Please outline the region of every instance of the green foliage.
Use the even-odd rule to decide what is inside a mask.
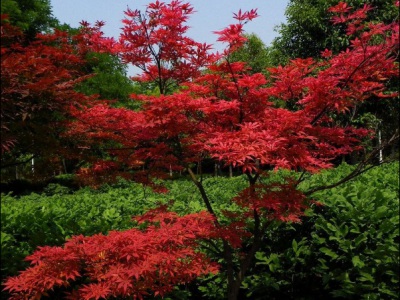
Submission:
[[[356,179],[336,188],[315,193],[313,199],[323,202],[324,206],[312,206],[301,224],[285,224],[271,223],[262,240],[263,246],[256,255],[256,265],[249,273],[242,286],[241,299],[322,299],[336,298],[349,299],[398,299],[399,239],[398,162],[372,169]],[[25,267],[24,257],[41,245],[61,245],[69,236],[79,234],[90,235],[111,230],[122,230],[135,226],[130,216],[140,214],[152,207],[173,200],[172,209],[182,215],[204,209],[199,192],[189,180],[181,179],[163,181],[170,191],[166,194],[156,194],[150,189],[134,183],[123,181],[113,185],[105,185],[96,190],[85,188],[74,192],[72,188],[63,185],[70,182],[70,178],[56,182],[45,187],[44,193],[15,197],[10,194],[2,195],[1,206],[1,258],[3,275],[8,276]],[[203,178],[203,184],[220,216],[222,210],[238,210],[229,200],[247,185],[244,175],[232,178],[216,177]],[[207,299],[223,299],[226,282],[222,273],[200,279],[190,285],[180,286],[170,295],[171,299],[192,299],[196,297]],[[305,191],[312,187],[334,183],[354,168],[344,164],[333,170],[324,171],[307,179],[301,186]],[[268,181],[278,181],[295,173],[287,171],[271,172]],[[210,253],[217,261],[222,259]]]
[[[280,53],[280,57],[285,57],[291,59],[298,58],[319,57],[321,52],[326,49],[330,49],[336,53],[346,48],[350,45],[348,36],[346,35],[344,26],[333,25],[330,20],[331,16],[327,11],[329,7],[335,5],[339,2],[335,0],[291,0],[288,5],[285,12],[286,18],[286,22],[280,25],[277,30],[280,35],[273,41],[273,48]],[[398,15],[398,12],[393,1],[381,0],[371,0],[367,1],[355,0],[344,1],[354,8],[359,8],[366,4],[371,4],[375,9],[369,13],[369,21],[390,23],[394,21]]]
[[[127,66],[123,64],[117,57],[107,53],[91,53],[87,55],[86,72],[93,75],[78,86],[77,90],[87,95],[98,94],[100,99],[112,100],[116,100],[116,106],[122,106],[135,109],[139,105],[130,100],[129,95],[135,91],[133,83],[127,76]]]
[[[399,182],[399,163],[394,163],[373,169],[354,180],[333,189],[321,191],[314,194],[313,198],[321,202],[324,206],[316,206],[307,212],[308,217],[304,219],[302,224],[290,224],[274,228],[267,233],[263,250],[256,254],[257,265],[242,287],[247,289],[248,295],[255,299],[262,299],[262,296],[293,298],[297,299],[310,297],[322,299],[330,298],[355,299],[398,299],[399,291],[398,285],[399,277],[399,200],[398,188]],[[334,170],[326,171],[312,177],[301,186],[306,190],[312,186],[332,184],[350,172],[353,167],[346,165],[342,165]]]
[[[226,295],[225,296],[225,292],[227,289],[227,283],[225,279],[225,276],[220,276],[223,274],[218,274],[214,275],[210,275],[203,279],[199,279],[200,283],[200,284],[199,288],[198,288],[202,295],[202,299],[224,299]]]
[[[248,185],[245,176],[239,176],[237,177],[230,178],[222,177],[212,177],[204,178],[203,185],[209,198],[216,210],[215,211],[218,217],[224,218],[221,212],[223,210],[231,210],[239,209],[229,201]],[[206,210],[200,194],[196,186],[189,180],[184,180],[179,180],[167,181],[163,183],[170,191],[168,195],[169,199],[174,200],[172,210],[180,214],[186,214]]]
[[[33,193],[16,197],[10,193],[1,197],[2,267],[3,276],[14,274],[26,266],[22,259],[32,252],[37,246],[52,245],[61,245],[65,240],[73,235],[82,234],[86,236],[101,232],[105,233],[111,230],[121,230],[130,228],[135,225],[130,218],[134,215],[139,215],[159,204],[174,200],[173,210],[182,215],[204,210],[200,194],[191,182],[186,180],[174,181],[166,181],[165,185],[171,190],[168,194],[157,194],[150,189],[138,184],[125,181],[112,185],[103,185],[97,190],[84,188],[74,192],[69,178],[59,178],[56,182],[48,184],[41,194]],[[216,203],[220,203],[220,209],[228,206],[229,201],[246,183],[244,177],[230,178],[207,178],[204,183],[211,197]]]
[[[43,194],[34,193],[17,198],[9,195],[2,195],[1,204],[1,213],[2,251],[1,258],[3,275],[10,275],[24,267],[23,258],[38,246],[51,245],[60,245],[70,236],[79,234],[90,235],[101,232],[105,233],[111,230],[118,230],[127,229],[133,226],[131,216],[139,214],[148,209],[157,205],[162,199],[150,196],[144,198],[143,189],[139,184],[130,184],[124,187],[116,188],[105,187],[101,190],[82,189],[72,194],[70,188],[57,184],[50,184],[45,189]]]
[[[269,59],[269,53],[267,48],[262,41],[257,35],[253,33],[254,34],[249,34],[245,35],[247,40],[243,46],[230,55],[230,59],[234,62],[239,61],[247,63],[247,66],[251,67],[251,74],[258,73],[265,73],[267,67],[271,66]]]
[[[399,293],[398,285],[399,281],[399,226],[399,203],[398,184],[399,180],[398,163],[371,171],[358,179],[339,188],[317,193],[314,196],[324,203],[328,209],[316,218],[315,225],[315,231],[311,234],[313,249],[319,249],[315,271],[323,275],[323,285],[336,297],[352,298],[373,299],[392,299],[398,297]]]
[[[8,14],[11,24],[20,28],[24,31],[29,39],[33,39],[37,33],[45,32],[56,26],[58,24],[58,20],[53,17],[49,0],[1,0],[1,14]]]

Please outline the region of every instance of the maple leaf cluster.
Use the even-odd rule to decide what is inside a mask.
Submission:
[[[84,72],[86,54],[93,51],[106,51],[108,45],[103,45],[98,42],[101,38],[100,23],[93,27],[83,29],[74,35],[56,29],[50,34],[38,34],[33,41],[27,41],[21,31],[8,23],[8,17],[2,14],[1,35],[1,80],[2,84],[1,103],[1,154],[24,153],[47,158],[51,161],[60,156],[68,157],[72,149],[66,149],[65,145],[60,140],[61,133],[65,130],[67,120],[71,118],[70,107],[81,107],[94,101],[95,97],[89,97],[75,91],[75,86],[89,77]]]
[[[42,247],[26,258],[33,265],[16,277],[8,279],[5,284],[6,289],[11,293],[11,299],[40,299],[41,296],[50,295],[51,290],[57,287],[72,288],[68,293],[67,299],[96,299],[112,297],[133,297],[138,300],[150,295],[162,296],[171,291],[175,285],[186,283],[202,275],[218,272],[218,266],[210,261],[203,253],[197,250],[199,241],[215,236],[214,219],[211,215],[205,212],[188,215],[181,217],[161,207],[135,219],[141,224],[147,225],[145,230],[134,229],[120,232],[112,231],[105,235],[100,234],[89,237],[76,236],[67,241],[63,247]]]
[[[220,31],[215,31],[213,32],[219,36],[217,40],[228,44],[228,47],[224,51],[224,55],[228,55],[238,49],[246,42],[246,38],[243,34],[243,26],[249,21],[250,21],[258,16],[257,9],[251,9],[253,10],[242,12],[240,9],[238,13],[234,13],[234,19],[238,20],[238,23],[232,24]]]
[[[144,13],[138,10],[132,10],[128,9],[125,13],[123,32],[120,36],[118,50],[124,62],[131,63],[143,71],[142,74],[133,78],[134,80],[147,82],[152,81],[157,82],[160,92],[163,94],[171,89],[174,84],[183,82],[200,74],[200,69],[208,65],[213,55],[209,53],[211,46],[204,43],[199,43],[188,37],[185,34],[189,28],[185,23],[193,12],[193,7],[188,3],[184,3],[174,0],[169,3],[159,2],[150,3]]]

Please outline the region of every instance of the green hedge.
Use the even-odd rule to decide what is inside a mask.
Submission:
[[[334,189],[317,192],[312,196],[325,205],[311,208],[301,224],[273,224],[265,235],[262,248],[256,255],[257,264],[243,284],[242,298],[255,299],[326,299],[334,297],[346,299],[398,299],[399,263],[399,189],[398,162],[373,169],[356,179]],[[138,184],[123,181],[113,186],[106,185],[97,190],[86,188],[74,192],[67,187],[59,184],[49,184],[42,194],[32,194],[15,198],[10,194],[1,196],[1,247],[2,279],[26,267],[23,258],[38,246],[49,245],[62,245],[67,237],[78,234],[89,235],[100,232],[106,233],[110,230],[122,230],[134,226],[131,217],[170,200],[174,201],[172,209],[182,214],[204,209],[198,190],[190,181],[181,179],[163,182],[171,191],[167,194],[156,194]],[[229,201],[247,184],[245,176],[231,178],[206,178],[203,183],[212,201],[217,207],[216,211],[237,209]],[[198,295],[206,299],[220,299],[224,282],[219,276],[200,280],[174,293],[172,299],[192,299]],[[312,186],[333,183],[350,171],[351,166],[343,165],[334,170],[326,171],[313,176],[302,184],[301,188],[306,189]],[[268,180],[279,180],[283,174],[273,172]]]
[[[200,195],[193,183],[187,180],[176,180],[163,182],[171,191],[167,194],[156,194],[149,188],[145,188],[139,184],[123,181],[113,185],[105,185],[96,190],[84,188],[74,192],[69,188],[63,185],[51,183],[44,189],[42,194],[33,193],[17,197],[10,193],[1,197],[1,264],[2,278],[16,274],[20,270],[26,268],[27,264],[23,259],[34,251],[38,246],[51,245],[62,245],[66,239],[74,235],[82,234],[88,236],[99,232],[106,233],[111,230],[123,230],[133,227],[132,216],[141,214],[146,211],[170,200],[174,201],[173,210],[182,214],[204,210]],[[214,202],[218,202],[219,209],[229,206],[229,201],[246,183],[243,177],[232,178],[207,178],[204,183]]]
[[[141,186],[137,184],[125,184],[125,186],[115,187],[104,186],[99,190],[83,189],[71,194],[67,187],[52,184],[41,194],[33,193],[19,198],[9,195],[2,195],[1,204],[1,266],[2,276],[13,275],[27,265],[22,259],[38,246],[49,245],[60,245],[64,243],[66,238],[76,234],[91,235],[101,232],[105,233],[111,230],[121,230],[130,228],[133,224],[131,219],[132,215],[140,214],[145,210],[156,206],[158,201],[162,201],[161,197],[155,198],[155,194],[148,190],[146,194]]]
[[[265,239],[266,246],[257,255],[257,266],[243,285],[251,299],[263,299],[268,296],[273,299],[327,299],[331,298],[352,299],[399,299],[400,292],[399,285],[399,163],[394,163],[373,169],[359,177],[336,188],[315,193],[313,198],[323,203],[322,207],[315,207],[308,212],[308,216],[301,225],[281,225],[273,238]],[[351,166],[343,165],[332,171],[327,171],[313,177],[303,185],[304,190],[311,186],[329,184],[337,181],[351,170]]]

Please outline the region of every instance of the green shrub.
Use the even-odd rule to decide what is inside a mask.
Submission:
[[[101,232],[106,233],[111,230],[121,230],[133,227],[132,216],[140,214],[144,211],[156,206],[158,202],[166,200],[148,190],[145,198],[142,185],[132,183],[123,187],[106,187],[101,190],[93,190],[85,188],[73,193],[69,188],[56,184],[49,184],[42,194],[33,193],[29,195],[14,198],[11,194],[1,196],[1,254],[2,276],[14,275],[17,271],[26,267],[26,263],[22,260],[30,253],[38,246],[51,245],[62,245],[69,236],[81,234],[90,235]]]
[[[334,297],[365,299],[394,299],[399,297],[399,224],[398,163],[391,166],[386,166],[370,171],[358,179],[348,183],[342,187],[318,193],[314,196],[327,205],[327,209],[316,218],[315,225],[315,230],[312,234],[313,251],[318,251],[318,255],[315,270],[322,275],[322,281],[325,288],[331,291]]]
[[[336,188],[314,193],[313,198],[323,203],[322,207],[315,206],[301,224],[289,224],[274,228],[272,232],[267,233],[263,250],[257,253],[257,265],[243,285],[251,299],[261,299],[267,295],[272,298],[313,299],[341,298],[346,299],[399,299],[399,293],[399,192],[399,164],[396,163],[373,169],[359,177]],[[303,184],[304,189],[314,186],[329,184],[336,182],[351,170],[351,166],[343,165],[336,169],[313,176],[309,181]]]
[[[252,299],[322,299],[336,298],[351,299],[398,299],[399,263],[399,225],[398,162],[373,169],[359,177],[336,188],[315,193],[312,197],[325,205],[311,208],[301,224],[284,224],[272,223],[264,236],[262,249],[256,254],[256,265],[244,282],[241,297]],[[96,190],[86,188],[76,191],[59,183],[50,184],[39,194],[15,197],[10,194],[1,196],[1,250],[2,276],[10,276],[27,266],[23,259],[38,246],[63,244],[66,238],[77,234],[90,235],[111,230],[122,230],[134,226],[130,216],[140,214],[156,205],[173,200],[172,210],[184,214],[203,210],[204,206],[197,188],[188,180],[182,179],[162,182],[171,190],[168,194],[157,194],[138,184],[122,181],[113,185],[105,185]],[[245,176],[231,178],[205,178],[203,184],[219,215],[222,210],[234,210],[239,209],[229,201],[248,184]],[[224,282],[219,275],[213,277],[201,279],[185,287],[178,287],[170,299],[190,299],[197,296],[206,299],[221,299]],[[337,168],[312,176],[301,185],[302,189],[334,183],[350,171],[352,166],[342,165]],[[290,172],[272,172],[268,180],[279,181]]]

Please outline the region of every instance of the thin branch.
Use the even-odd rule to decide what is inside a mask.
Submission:
[[[201,241],[205,243],[201,243],[201,247],[203,247],[209,251],[210,251],[216,255],[221,255],[222,253],[220,249],[211,241],[213,240],[203,240]],[[203,244],[206,243],[207,245]]]
[[[244,118],[243,106],[244,104],[243,96],[242,96],[238,82],[234,72],[233,71],[231,64],[228,58],[226,58],[226,61],[229,68],[230,74],[231,72],[232,79],[235,85],[235,86],[238,96],[240,104],[241,102],[240,109],[239,123],[242,123]]]
[[[216,217],[216,215],[211,205],[211,203],[202,184],[196,177],[196,176],[190,168],[188,165],[187,169],[191,179],[199,190],[201,194],[203,200],[206,206],[209,213]],[[219,224],[217,220],[214,221],[218,224]]]
[[[304,178],[306,173],[307,173],[305,169],[301,174],[296,182],[295,187],[297,187],[301,182],[305,180],[305,178]]]
[[[366,58],[364,54],[364,58],[363,61],[358,64],[345,80],[340,86],[342,86],[342,88],[346,87],[351,79],[362,66],[364,65],[378,53],[376,51],[369,56],[367,57]],[[317,116],[315,116],[311,122],[311,125],[315,125],[318,120],[329,110],[330,106],[331,105],[326,105]]]
[[[15,166],[17,166],[25,164],[29,162],[34,158],[38,157],[39,156],[35,154],[33,155],[29,158],[21,162],[17,162],[1,165],[0,164],[0,169],[7,168]]]
[[[355,169],[346,176],[340,180],[335,183],[328,185],[320,186],[312,188],[304,193],[304,194],[308,196],[318,191],[334,188],[362,174],[375,167],[383,164],[389,161],[384,161],[377,164],[371,164],[374,159],[378,157],[379,151],[383,150],[387,148],[399,140],[399,135],[398,128],[391,138],[380,146],[375,148],[368,156],[365,156],[363,160],[359,163]]]

